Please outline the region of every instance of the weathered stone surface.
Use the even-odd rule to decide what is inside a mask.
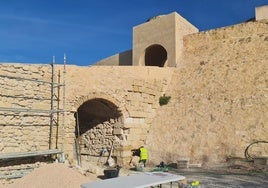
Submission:
[[[268,27],[267,22],[251,22],[233,26],[189,35],[184,38],[184,52],[181,61],[183,65],[174,72],[173,78],[166,93],[171,97],[170,104],[157,109],[156,115],[153,121],[147,140],[148,147],[152,154],[152,161],[156,161],[160,162],[164,159],[173,161],[179,157],[189,157],[191,162],[195,162],[205,164],[225,161],[228,156],[244,157],[244,149],[251,143],[256,140],[267,140],[267,80],[268,52],[268,42],[263,42],[267,33]],[[263,146],[253,151],[261,156],[268,154],[268,148]]]

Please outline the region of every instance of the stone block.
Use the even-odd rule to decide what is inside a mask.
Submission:
[[[134,85],[133,87],[133,91],[136,92],[140,92],[140,86]]]
[[[130,116],[134,117],[135,118],[140,118],[147,117],[147,114],[145,112],[136,110],[130,110],[129,112]]]
[[[177,161],[177,167],[178,169],[189,168],[189,158],[185,158],[187,157],[183,158],[179,158]]]
[[[122,135],[123,133],[123,129],[119,128],[115,128],[113,131],[113,134],[116,135]]]
[[[143,86],[144,84],[144,80],[134,80],[133,83],[133,85],[139,86]]]
[[[144,123],[145,122],[145,118],[137,118],[133,117],[129,117],[124,119],[124,124],[137,124]]]

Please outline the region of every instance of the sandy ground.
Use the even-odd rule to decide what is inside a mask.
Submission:
[[[14,182],[10,184],[0,185],[0,188],[75,188],[79,188],[82,183],[85,183],[93,181],[98,180],[97,175],[93,174],[90,174],[86,176],[79,172],[79,170],[70,168],[66,164],[58,163],[55,163],[51,164],[45,164],[40,167],[35,169],[30,173],[22,178],[14,180]]]
[[[70,167],[66,164],[58,163],[54,163],[52,164],[43,164],[38,168],[37,168],[27,175],[22,178],[14,180],[13,183],[0,184],[0,188],[79,188],[81,184],[90,182],[95,181],[101,181],[101,175],[103,179],[103,174],[97,174],[87,173],[86,176],[82,174],[82,172],[79,168]],[[268,169],[267,165],[264,171],[252,171],[246,168],[238,169],[220,169],[214,170],[197,168],[199,169],[172,170],[168,172],[185,176],[188,182],[189,183],[196,180],[200,181],[201,188],[257,188],[267,188],[268,182]],[[140,172],[135,171],[128,169],[121,169],[120,176],[135,174]],[[110,188],[116,187],[116,185],[111,185]],[[163,188],[171,186],[168,185],[164,185]],[[146,169],[146,171],[150,171],[153,169]]]

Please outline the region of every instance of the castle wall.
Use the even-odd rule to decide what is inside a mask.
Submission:
[[[189,158],[191,163],[196,163],[205,164],[225,161],[227,157],[244,157],[245,148],[251,143],[257,140],[268,140],[267,127],[267,91],[268,41],[268,21],[263,22],[251,22],[214,30],[189,35],[184,38],[184,50],[180,65],[172,77],[172,81],[166,93],[171,99],[169,104],[158,109],[147,139],[147,146],[151,154],[151,160],[157,164],[162,161],[175,161],[181,157]],[[250,151],[257,156],[264,156],[268,154],[268,148],[263,145]]]
[[[83,103],[91,99],[102,98],[117,106],[122,113],[123,123],[116,131],[120,133],[120,147],[115,148],[115,154],[120,164],[127,164],[131,156],[130,150],[144,144],[149,150],[150,162],[157,164],[162,161],[168,162],[175,161],[180,157],[189,157],[191,162],[205,164],[222,162],[229,156],[236,156],[243,157],[243,152],[247,145],[256,140],[267,140],[267,78],[268,40],[268,25],[266,20],[258,22],[250,22],[224,28],[188,35],[183,38],[183,51],[176,68],[166,68],[134,66],[102,66],[80,67],[72,65],[66,66],[66,105],[64,137],[64,149],[67,159],[71,162],[76,162],[74,146],[75,132],[75,119],[74,114]],[[5,153],[17,151],[31,151],[48,149],[49,139],[49,116],[33,116],[21,112],[16,114],[1,110],[0,137],[0,152]],[[16,80],[0,77],[1,107],[12,108],[50,109],[50,88],[47,84]],[[0,75],[16,76],[51,81],[51,67],[47,65],[5,64],[0,64]],[[56,143],[56,126],[53,130],[52,148],[61,147],[62,138],[60,132]],[[159,97],[164,94],[171,97],[170,102],[164,106],[159,106]],[[55,74],[61,73],[61,83],[63,76],[63,65],[55,65]],[[254,151],[259,155],[267,155],[267,148],[261,147]],[[62,116],[60,116],[59,130],[61,130],[62,122]]]
[[[122,112],[123,123],[120,127],[116,127],[120,145],[115,148],[114,155],[120,164],[128,163],[131,156],[131,149],[135,149],[145,142],[147,132],[155,115],[155,110],[159,107],[158,100],[167,87],[172,75],[173,69],[168,69],[136,67],[101,67],[97,66],[87,67],[81,67],[69,65],[66,68],[66,92],[64,142],[64,149],[67,159],[71,162],[76,162],[75,143],[75,126],[76,124],[74,114],[83,103],[91,99],[100,98],[104,99],[114,104]],[[40,114],[31,114],[8,112],[0,112],[1,120],[0,128],[1,134],[1,145],[0,149],[1,153],[47,150],[49,145],[50,126],[49,128],[50,119],[48,115]],[[50,110],[50,85],[46,86],[40,83],[31,85],[26,81],[15,81],[11,79],[1,78],[1,107],[10,108],[21,108]],[[47,65],[4,64],[1,64],[1,75],[16,76],[51,81],[51,67]],[[59,118],[58,136],[56,134],[58,128],[53,127],[52,149],[58,148],[61,149],[62,139],[62,114]],[[55,65],[55,79],[58,72],[61,72],[61,84],[63,80],[63,66]],[[63,89],[61,89],[60,94],[62,99]],[[62,108],[62,101],[60,101],[60,108]]]
[[[122,136],[124,140],[121,144],[125,148],[115,148],[115,155],[127,158],[122,163],[125,161],[129,162],[131,154],[130,150],[138,147],[145,142],[147,132],[152,123],[155,113],[156,108],[159,106],[158,101],[159,98],[166,89],[170,81],[173,70],[171,67],[164,70],[156,67],[152,68],[142,67],[104,67],[94,66],[86,68],[84,67],[68,66],[67,73],[67,83],[66,88],[68,92],[67,99],[70,103],[68,111],[74,111],[84,102],[90,99],[99,98],[103,98],[108,100],[115,104],[123,114],[123,127],[120,127],[124,133]],[[74,125],[74,119],[71,113],[69,118],[71,122],[67,124],[70,126],[67,131],[67,135],[73,135]],[[73,143],[73,137],[70,137],[68,143]]]

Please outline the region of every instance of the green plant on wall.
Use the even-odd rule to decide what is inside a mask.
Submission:
[[[162,106],[168,104],[168,103],[171,98],[171,96],[166,96],[164,93],[164,95],[159,97],[159,102],[160,106]]]

